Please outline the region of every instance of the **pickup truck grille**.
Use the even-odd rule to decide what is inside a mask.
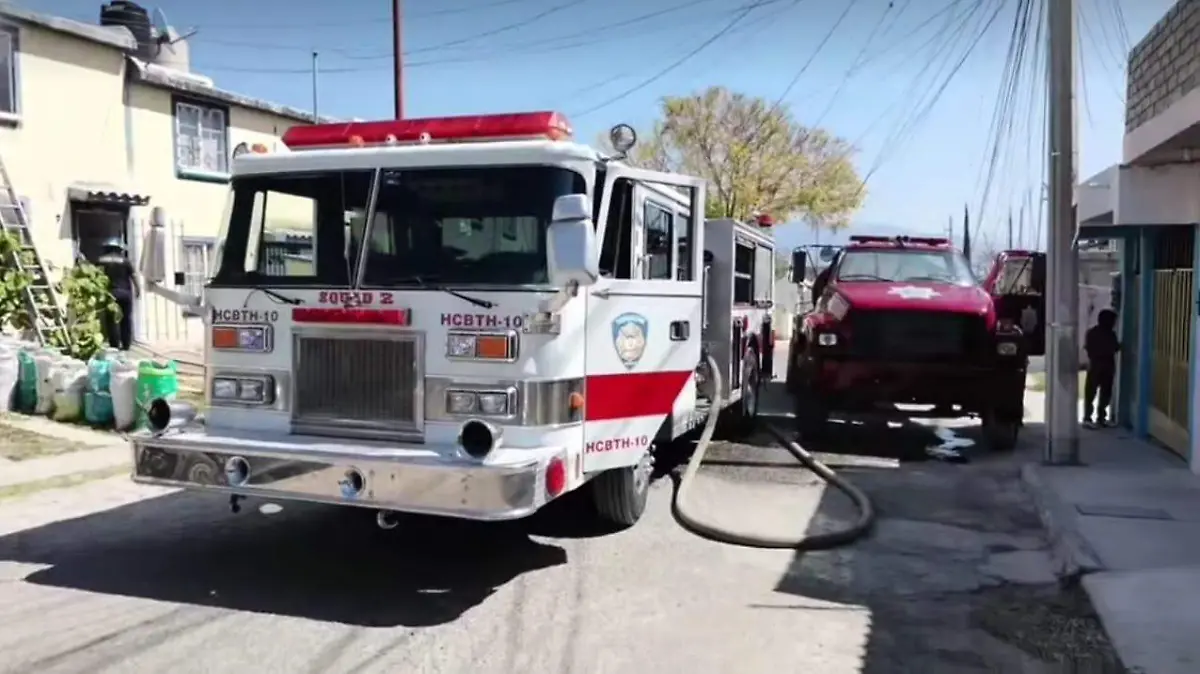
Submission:
[[[990,355],[989,338],[984,317],[959,313],[923,311],[852,310],[848,316],[852,330],[850,341],[852,354],[856,357],[871,360],[937,361],[965,361]]]
[[[340,435],[353,435],[355,430],[371,435],[410,435],[421,430],[422,414],[422,350],[419,341],[409,334],[399,338],[322,337],[296,336],[294,344],[294,376],[293,423],[297,431],[313,433],[334,432]]]

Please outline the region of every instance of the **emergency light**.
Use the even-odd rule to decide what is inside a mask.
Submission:
[[[484,115],[307,125],[291,127],[283,134],[282,141],[289,149],[301,149],[359,147],[373,145],[414,144],[531,139],[565,140],[571,137],[572,129],[565,116],[555,111],[492,115]]]
[[[862,235],[853,235],[848,238],[853,243],[891,243],[899,245],[912,244],[934,246],[946,246],[950,245],[950,241],[945,238],[930,237],[894,236]]]

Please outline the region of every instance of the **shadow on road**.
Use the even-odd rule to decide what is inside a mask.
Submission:
[[[0,559],[49,566],[26,577],[26,582],[92,592],[368,626],[427,626],[449,622],[489,597],[496,589],[524,573],[566,563],[564,549],[530,540],[525,522],[490,524],[431,518],[407,517],[395,531],[378,530],[372,511],[292,504],[276,514],[265,515],[256,510],[261,502],[247,501],[241,514],[230,514],[221,497],[178,493],[79,518],[0,537]]]

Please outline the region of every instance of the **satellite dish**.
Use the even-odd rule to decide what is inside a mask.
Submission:
[[[160,45],[171,45],[188,38],[195,34],[198,30],[192,29],[182,35],[174,33],[164,11],[157,6],[153,11],[151,20],[152,26],[157,34],[157,40]]]

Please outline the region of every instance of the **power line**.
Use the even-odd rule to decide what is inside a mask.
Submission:
[[[584,110],[569,115],[572,119],[581,117],[609,106],[652,84],[684,64],[730,32],[744,19],[755,10],[766,4],[768,0],[756,0],[743,6],[737,15],[723,27],[686,54],[650,77],[612,97],[598,104]]]
[[[467,13],[477,13],[485,10],[527,2],[529,0],[493,0],[493,1],[460,8],[449,8],[419,12],[405,12],[406,18],[430,18]],[[266,23],[206,23],[198,27],[217,28],[228,30],[310,30],[315,27],[311,20],[303,23],[274,22]],[[346,27],[369,26],[389,23],[393,18],[389,15],[346,21],[332,21],[320,20],[320,27]]]

